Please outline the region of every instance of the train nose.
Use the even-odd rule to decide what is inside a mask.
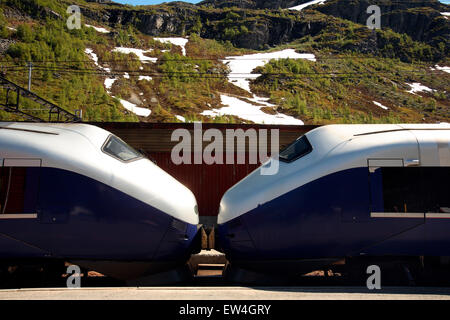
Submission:
[[[134,163],[129,166],[125,176],[127,180],[133,182],[128,184],[131,192],[139,199],[158,211],[163,218],[161,219],[160,230],[161,236],[157,250],[153,258],[157,260],[165,260],[169,261],[178,260],[182,261],[188,257],[192,252],[198,251],[198,226],[199,220],[197,203],[194,194],[184,185],[150,161],[146,159]]]
[[[172,192],[169,198],[163,199],[167,207],[167,214],[171,216],[171,220],[166,230],[163,238],[156,254],[154,258],[160,260],[182,259],[180,260],[188,259],[191,254],[201,251],[201,232],[199,232],[199,225],[198,206],[195,198],[191,191],[183,185],[177,181],[178,185],[172,182]]]
[[[218,224],[223,224],[249,212],[271,199],[278,192],[274,186],[280,176],[276,175],[264,175],[262,172],[263,168],[261,167],[254,171],[238,183],[226,191],[221,200],[218,218]]]
[[[232,221],[222,224],[218,225],[218,248],[226,253],[229,259],[241,259],[252,255],[255,251],[255,246],[249,234],[246,226],[244,221],[239,218],[237,218]]]
[[[248,231],[245,219],[245,215],[239,215],[245,209],[241,207],[243,199],[239,193],[239,188],[234,188],[226,192],[221,201],[219,210],[218,221],[218,246],[220,250],[224,251],[229,259],[241,259],[253,254],[255,251],[255,247]]]
[[[166,172],[148,160],[145,159],[132,163],[128,166],[126,171],[123,171],[121,178],[127,181],[129,190],[135,197],[151,206],[176,219],[195,226],[199,224],[198,210],[197,203],[194,194],[185,186]]]
[[[239,259],[257,255],[258,251],[261,247],[261,239],[268,235],[272,236],[270,231],[271,227],[270,223],[266,223],[267,215],[271,216],[272,210],[270,201],[280,196],[285,190],[279,188],[277,182],[285,177],[282,168],[282,164],[280,164],[280,172],[273,175],[267,175],[262,172],[263,166],[257,169],[226,192],[221,200],[218,218],[218,241],[221,248],[230,258]]]

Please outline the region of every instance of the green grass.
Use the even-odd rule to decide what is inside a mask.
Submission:
[[[277,111],[298,117],[308,124],[343,123],[381,123],[450,121],[450,74],[429,70],[439,60],[441,66],[450,66],[450,59],[445,54],[445,44],[432,45],[413,41],[410,37],[387,30],[372,32],[363,26],[309,10],[302,15],[284,10],[260,10],[196,8],[191,10],[203,13],[202,18],[195,14],[185,16],[186,34],[190,36],[186,49],[188,57],[182,56],[179,47],[161,43],[138,31],[141,22],[134,20],[127,25],[107,26],[115,31],[114,36],[98,33],[92,28],[68,31],[64,19],[41,17],[42,7],[47,7],[65,17],[69,1],[43,0],[8,0],[0,4],[0,9],[11,4],[33,17],[30,21],[7,21],[0,10],[0,37],[17,41],[1,58],[6,66],[24,67],[28,60],[38,61],[33,72],[33,91],[51,101],[72,112],[82,108],[85,121],[141,121],[176,122],[176,115],[184,116],[189,121],[206,121],[220,123],[246,122],[233,116],[204,117],[199,114],[204,110],[220,106],[220,94],[224,93],[249,98],[249,93],[229,83],[225,76],[229,69],[219,61],[227,56],[248,54],[255,51],[235,47],[236,40],[252,31],[254,25],[267,23],[275,18],[287,22],[319,24],[327,21],[319,32],[273,48],[269,52],[289,48],[316,54],[317,62],[285,59],[271,62],[255,71],[264,75],[251,83],[253,92],[271,98],[271,102],[279,106]],[[114,70],[132,70],[165,75],[153,77],[152,81],[140,81],[132,75],[128,80],[119,74],[110,94],[104,88],[104,75],[82,72],[83,69],[98,70],[84,52],[85,48],[92,48],[104,66]],[[153,50],[149,55],[159,58],[157,63],[142,64],[133,54],[127,55],[111,51],[116,45]],[[127,111],[112,96],[120,97],[129,101],[139,99],[142,106],[150,108],[153,112],[149,118],[141,119]],[[135,15],[138,10],[144,10],[149,14],[160,12],[175,13],[174,6],[163,5],[140,8],[115,6]],[[406,83],[418,82],[436,90],[432,93],[409,94]],[[7,73],[7,78],[26,87],[28,70],[24,69]],[[87,10],[102,11],[103,6],[82,1],[73,1]],[[0,111],[1,120],[20,120],[17,115]],[[219,40],[200,38],[206,29],[217,35]],[[15,33],[5,27],[12,22],[19,29]],[[390,108],[386,111],[373,104],[374,100]],[[33,103],[23,101],[27,109],[38,109]],[[71,67],[72,73],[60,71],[57,67]],[[87,19],[82,22],[101,26],[101,23]],[[6,93],[0,90],[0,99],[4,99]],[[36,115],[45,116],[43,112],[36,111]],[[213,16],[216,20],[202,20]]]
[[[299,117],[309,123],[376,123],[448,121],[450,113],[449,93],[450,87],[449,75],[442,73],[438,76],[430,70],[428,65],[419,63],[411,64],[392,59],[366,56],[319,57],[317,62],[284,59],[273,61],[255,71],[264,74],[252,83],[253,90],[263,95],[270,96],[275,104],[279,105],[279,111]],[[406,83],[419,82],[437,91],[432,94],[425,94],[413,95],[407,92],[410,88]],[[390,110],[383,110],[371,102],[376,101],[388,107]]]

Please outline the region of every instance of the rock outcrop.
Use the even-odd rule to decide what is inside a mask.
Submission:
[[[100,20],[112,26],[117,25],[125,25],[129,23],[135,26],[140,31],[151,36],[170,35],[182,36],[188,34],[197,27],[196,31],[201,37],[233,42],[238,47],[253,49],[262,49],[268,46],[274,46],[300,38],[306,35],[314,35],[320,32],[326,24],[326,20],[304,21],[296,18],[257,13],[251,10],[242,10],[234,14],[232,18],[228,17],[229,12],[217,9],[212,10],[186,5],[179,6],[172,5],[146,10],[125,10],[114,8],[93,12],[85,9],[82,14],[96,20]]]
[[[15,41],[14,40],[6,39],[0,39],[0,54],[4,54],[9,48],[11,45],[15,43]]]
[[[197,4],[200,6],[208,6],[216,8],[234,7],[250,9],[272,9],[289,8],[309,1],[311,0],[206,0]]]
[[[450,6],[443,4],[436,0],[429,1],[406,2],[384,1],[376,4],[381,8],[381,29],[389,28],[396,32],[408,34],[413,40],[425,42],[429,43],[437,40],[436,37],[442,37],[442,40],[450,41],[450,20],[447,19],[439,12],[450,11]],[[330,0],[321,5],[315,6],[314,9],[326,14],[341,18],[365,25],[367,20],[371,13],[367,13],[367,8],[374,3],[369,0],[357,0],[353,1],[341,0]]]

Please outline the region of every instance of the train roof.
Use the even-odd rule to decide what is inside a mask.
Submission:
[[[96,180],[115,188],[143,202],[153,206],[181,220],[194,224],[198,223],[198,217],[195,212],[195,198],[190,190],[166,172],[149,160],[143,157],[139,158],[134,161],[124,162],[102,151],[102,147],[112,133],[92,125],[79,123],[14,123],[0,122],[0,160],[7,158],[12,160],[17,159],[39,159],[40,166],[60,169],[78,173]],[[185,201],[173,202],[173,193]]]
[[[28,139],[45,140],[52,136],[69,136],[76,134],[82,136],[96,146],[101,145],[110,133],[107,131],[98,127],[86,124],[78,123],[38,123],[16,122],[0,122],[0,135],[6,132],[21,132],[26,134],[24,135],[14,135],[19,139],[23,138]]]
[[[323,155],[345,142],[352,141],[356,144],[356,140],[360,142],[359,147],[364,149],[364,144],[368,142],[373,145],[381,145],[385,146],[407,140],[412,141],[404,138],[412,133],[416,140],[426,139],[431,134],[435,139],[448,140],[450,135],[450,123],[441,123],[439,124],[374,124],[334,125],[328,125],[317,128],[305,134],[313,145],[313,148]]]
[[[404,165],[437,166],[450,166],[450,124],[441,124],[410,124],[364,125],[328,125],[317,128],[305,134],[310,143],[312,150],[287,162],[283,161],[277,162],[270,160],[273,164],[279,163],[279,170],[272,175],[263,175],[262,168],[269,167],[269,162],[256,170],[228,190],[222,198],[218,220],[219,224],[230,220],[296,188],[327,175],[354,168],[370,167],[370,160],[396,159]]]
[[[437,124],[357,124],[343,125],[339,124],[333,125],[328,125],[317,128],[307,133],[307,135],[313,135],[319,133],[322,135],[326,135],[328,139],[335,141],[345,141],[359,136],[370,135],[375,135],[392,132],[411,131],[417,131],[416,134],[419,135],[423,132],[441,130],[450,130],[450,123],[441,123]]]

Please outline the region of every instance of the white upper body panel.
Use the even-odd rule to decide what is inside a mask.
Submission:
[[[191,191],[148,159],[144,158],[129,162],[123,162],[101,151],[103,145],[111,133],[95,126],[84,124],[50,124],[28,123],[0,123],[0,159],[41,159],[43,167],[58,168],[78,173],[104,183],[187,223],[198,224],[198,218],[195,198]]]
[[[332,125],[320,127],[305,134],[313,148],[312,152],[290,163],[280,161],[278,174],[272,175],[261,175],[261,167],[257,169],[226,192],[221,201],[217,223],[222,224],[282,195],[312,181],[333,173],[352,168],[367,167],[369,159],[397,159],[404,163],[417,163],[428,166],[450,166],[450,136],[450,125],[446,124],[438,125],[388,125]],[[427,152],[421,151],[418,140],[423,142]]]

